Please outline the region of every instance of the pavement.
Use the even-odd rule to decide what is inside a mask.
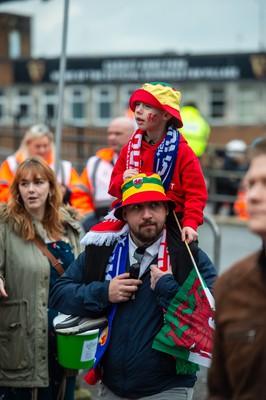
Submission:
[[[198,230],[199,236],[199,245],[208,255],[214,263],[219,274],[220,274],[240,259],[255,251],[261,247],[261,240],[248,230],[246,222],[233,217],[219,216],[214,219],[210,215],[210,223],[205,222]],[[193,400],[206,400],[207,396],[207,368],[202,367],[198,373],[198,378],[194,392]],[[96,400],[97,398],[98,386],[89,386],[80,378],[81,386],[88,389],[90,391],[91,397],[84,398],[84,400]],[[84,371],[81,375],[84,375]]]
[[[240,259],[257,250],[261,247],[261,239],[248,230],[246,221],[240,220],[235,217],[224,217],[219,216],[214,218],[210,215],[211,222],[214,223],[218,231],[214,233],[213,227],[209,224],[205,222],[198,230],[199,236],[199,245],[208,255],[213,262],[219,274],[231,266]],[[219,257],[215,257],[216,251],[217,244],[218,248]]]

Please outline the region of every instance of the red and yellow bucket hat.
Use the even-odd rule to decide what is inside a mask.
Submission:
[[[131,110],[135,112],[136,103],[141,102],[146,103],[156,108],[164,110],[170,114],[175,120],[175,124],[177,128],[181,128],[183,125],[180,112],[181,93],[172,87],[168,84],[163,82],[149,82],[151,83],[146,83],[139,89],[133,92],[130,98],[129,103]]]
[[[114,212],[115,217],[123,221],[122,214],[122,210],[124,206],[135,204],[147,202],[158,201],[167,201],[170,210],[175,209],[175,203],[171,199],[166,196],[164,188],[161,179],[159,175],[155,173],[141,173],[131,178],[124,182],[121,188],[122,190],[122,203]]]

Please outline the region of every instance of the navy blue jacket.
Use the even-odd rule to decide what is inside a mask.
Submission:
[[[174,387],[193,387],[196,380],[196,375],[176,375],[175,359],[171,356],[153,349],[152,344],[154,338],[163,325],[163,308],[166,308],[181,286],[171,274],[161,277],[156,286],[155,291],[150,288],[150,274],[148,269],[141,279],[143,283],[136,293],[135,300],[130,300],[124,303],[119,302],[112,327],[112,332],[109,344],[101,362],[103,369],[103,383],[118,396],[135,399],[155,394]],[[52,307],[63,313],[85,316],[102,315],[110,305],[108,301],[108,293],[109,281],[94,281],[88,284],[84,284],[86,264],[86,252],[83,252],[72,264],[65,273],[56,283],[51,294],[50,302]],[[199,270],[206,283],[211,291],[217,274],[213,264],[205,253],[199,248],[197,262]],[[93,259],[89,262],[97,267],[97,260]]]

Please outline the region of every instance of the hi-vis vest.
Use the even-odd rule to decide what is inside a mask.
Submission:
[[[87,174],[91,183],[93,189],[94,201],[94,205],[95,209],[103,207],[110,207],[115,198],[108,193],[109,184],[114,164],[109,161],[99,157],[97,155],[89,158],[87,162],[86,168]]]
[[[66,186],[70,185],[71,173],[72,166],[71,162],[70,162],[66,160],[60,160],[60,167],[57,176],[58,182]],[[7,157],[7,161],[10,169],[13,173],[15,176],[15,172],[18,165],[18,163],[15,156],[11,155]],[[49,165],[51,169],[55,170],[55,166],[54,163],[52,163]]]
[[[82,216],[87,215],[92,212],[94,212],[94,208],[93,204],[92,195],[89,190],[89,188],[85,187],[80,180],[78,174],[73,167],[71,162],[66,160],[60,160],[59,170],[57,174],[57,179],[60,184],[69,189],[70,193],[66,201],[69,201],[71,206],[72,206],[80,212]],[[15,155],[11,155],[5,159],[1,166],[0,171],[0,202],[4,202],[8,201],[10,187],[13,181],[19,162]],[[54,171],[55,169],[54,162],[48,164]]]
[[[181,109],[181,115],[183,123],[183,127],[180,130],[180,132],[187,141],[189,145],[197,156],[199,157],[203,155],[205,151],[210,133],[210,127],[200,114],[198,110],[194,107],[190,106],[186,106]]]
[[[244,189],[240,188],[238,191],[237,195],[237,199],[234,204],[233,209],[234,207],[234,211],[237,217],[243,220],[247,220],[248,219],[247,204],[246,196],[246,192]]]

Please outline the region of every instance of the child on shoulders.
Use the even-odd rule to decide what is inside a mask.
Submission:
[[[163,82],[144,83],[141,88],[134,91],[130,98],[130,108],[135,114],[135,118],[138,128],[126,146],[122,150],[112,172],[109,189],[109,194],[121,200],[121,187],[124,181],[140,173],[152,171],[160,175],[167,195],[171,199],[175,201],[176,205],[175,211],[180,219],[182,228],[181,239],[190,243],[198,238],[197,229],[203,222],[203,213],[207,200],[207,190],[202,170],[198,159],[184,138],[177,129],[183,126],[180,114],[180,107],[181,93]]]

